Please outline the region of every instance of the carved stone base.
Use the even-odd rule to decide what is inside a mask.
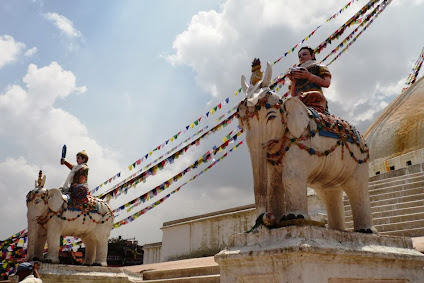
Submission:
[[[47,264],[43,263],[39,271],[43,283],[75,282],[76,283],[105,282],[118,283],[123,282],[127,283],[134,282],[142,282],[142,278],[141,275],[133,273],[118,267],[94,267],[69,265],[53,264]]]
[[[412,242],[410,238],[382,236],[332,230],[320,227],[310,226],[291,226],[283,228],[269,230],[263,229],[256,233],[234,235],[228,248],[215,255],[215,261],[220,265],[221,283],[262,282],[315,283],[362,283],[369,282],[380,283],[423,282],[424,274],[424,255],[412,249]]]

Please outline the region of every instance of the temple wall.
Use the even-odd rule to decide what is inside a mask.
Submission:
[[[162,243],[160,242],[156,243],[153,243],[144,245],[143,248],[144,253],[143,260],[143,264],[148,264],[161,262],[161,259]]]
[[[162,262],[179,259],[191,258],[214,255],[227,246],[232,235],[246,232],[255,224],[256,218],[255,206],[252,204],[244,206],[201,215],[177,220],[164,223],[162,228],[163,234],[162,243],[144,244],[144,264]],[[323,204],[312,189],[308,189],[308,202],[309,212],[313,220],[326,222],[326,212]]]
[[[162,246],[162,253],[161,262],[165,261],[188,258],[207,256],[213,255],[217,253],[226,246],[231,235],[244,232],[250,229],[255,222],[255,209],[253,205],[236,208],[179,220],[164,223],[162,229],[163,233]]]
[[[371,177],[388,172],[408,167],[412,165],[414,166],[418,166],[424,162],[424,149],[420,149],[418,150],[412,151],[402,155],[396,157],[385,159],[380,159],[370,162],[370,166],[369,175]],[[416,172],[422,172],[420,170]],[[417,173],[415,172],[409,172],[412,173]]]

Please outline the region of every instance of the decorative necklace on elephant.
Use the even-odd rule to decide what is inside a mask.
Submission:
[[[45,216],[39,218],[37,221],[40,225],[44,225],[54,216],[66,221],[74,221],[82,216],[83,218],[83,224],[84,224],[87,216],[92,222],[99,224],[100,223],[104,223],[112,219],[113,215],[112,211],[108,211],[104,213],[99,212],[98,204],[93,196],[88,196],[88,202],[76,202],[72,203],[66,208],[64,208],[56,212],[51,210],[50,208]],[[35,197],[40,196],[46,205],[48,202],[48,196],[47,198],[48,190],[40,193],[37,189],[34,193],[27,195],[27,202],[32,201]],[[81,211],[78,215],[73,218],[68,218],[62,215],[67,211]],[[92,214],[96,214],[102,217],[98,220],[94,219]]]
[[[309,117],[317,123],[317,130],[310,130],[307,134],[297,138],[288,136],[290,133],[287,127],[284,135],[280,140],[269,143],[265,146],[269,149],[275,146],[276,143],[280,144],[279,149],[274,153],[267,152],[267,159],[272,165],[276,165],[280,164],[285,155],[286,152],[290,150],[290,147],[294,144],[301,149],[306,151],[311,155],[315,155],[319,157],[327,156],[334,151],[340,146],[342,146],[341,153],[341,158],[343,161],[344,155],[344,147],[349,151],[349,155],[353,158],[355,162],[359,164],[366,163],[369,159],[369,150],[366,144],[361,145],[359,135],[360,134],[345,121],[332,115],[328,115],[323,113],[317,112],[313,109],[309,108],[310,113]],[[337,139],[336,143],[326,151],[318,151],[311,147],[309,147],[301,142],[315,137],[316,134]],[[366,157],[362,159],[357,158],[350,148],[348,143],[353,143],[359,147],[362,154],[366,154]],[[282,123],[286,126],[286,121],[282,117]]]

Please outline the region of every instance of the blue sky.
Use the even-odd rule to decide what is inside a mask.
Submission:
[[[229,96],[230,103],[183,136],[188,137],[206,125],[215,126],[216,119],[237,104],[243,97],[232,95],[240,86],[240,75],[250,76],[250,63],[254,57],[260,57],[263,62],[277,59],[349,1],[262,1],[222,0],[218,1],[16,1],[2,0],[0,4],[0,147],[0,214],[8,216],[1,218],[0,240],[24,228],[26,224],[25,194],[31,189],[40,168],[47,176],[47,187],[59,187],[67,177],[68,170],[59,164],[62,144],[68,145],[68,159],[73,163],[75,154],[83,148],[90,154],[89,187],[93,188],[118,172],[129,173],[125,168],[184,128]],[[423,0],[397,0],[390,4],[363,35],[330,68],[333,75],[332,84],[326,92],[331,112],[351,122],[363,132],[391,100],[398,95],[424,44]],[[142,244],[161,241],[162,222],[213,211],[253,203],[253,193],[250,163],[247,148],[243,146],[220,165],[187,186],[164,203],[133,222],[114,231],[112,236],[136,237]],[[111,202],[113,208],[147,191],[189,165],[212,146],[220,143],[223,136],[236,127],[235,123],[191,150],[171,166],[124,196]],[[321,27],[308,44],[315,47],[367,2],[360,0],[329,23]],[[296,62],[296,56],[289,56],[274,68],[274,77]],[[331,44],[318,59],[327,54],[337,44]]]

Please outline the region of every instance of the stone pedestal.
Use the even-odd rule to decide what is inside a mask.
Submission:
[[[57,283],[61,282],[72,283],[88,283],[93,282],[100,283],[109,282],[118,283],[123,282],[127,283],[134,282],[142,282],[142,278],[141,275],[135,274],[118,267],[96,267],[54,264],[47,264],[43,263],[39,271],[43,283]]]
[[[313,283],[363,283],[368,282],[379,283],[424,282],[424,255],[412,249],[412,242],[410,238],[381,236],[332,230],[320,227],[308,226],[301,227],[293,226],[271,230],[263,229],[256,233],[234,235],[228,248],[215,255],[215,261],[220,265],[221,283],[262,282]]]

